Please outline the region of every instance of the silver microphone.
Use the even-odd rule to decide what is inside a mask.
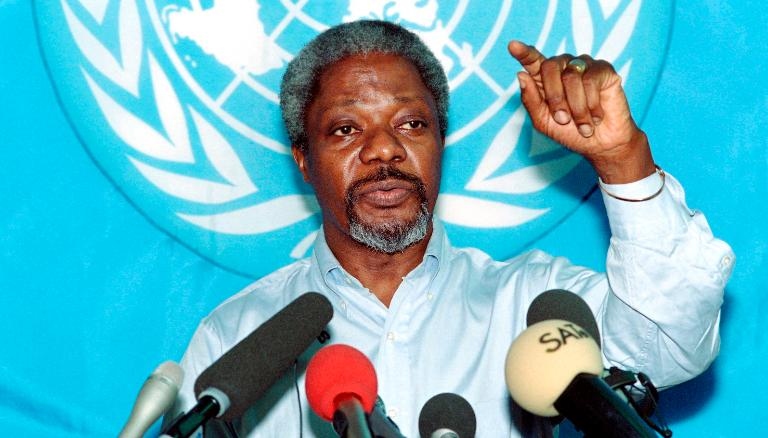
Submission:
[[[120,433],[118,438],[141,438],[152,425],[157,420],[169,410],[176,400],[183,378],[183,371],[179,365],[172,361],[166,361],[159,365],[155,371],[145,381],[138,395],[128,420]]]

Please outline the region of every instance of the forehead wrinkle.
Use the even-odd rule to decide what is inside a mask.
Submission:
[[[323,112],[328,111],[334,108],[345,108],[357,106],[363,106],[365,103],[365,99],[361,98],[348,97],[337,101],[333,101],[326,105],[318,107],[319,110]],[[421,102],[428,106],[429,106],[429,99],[423,96],[395,96],[388,100],[394,103],[403,103],[405,104],[417,102]]]

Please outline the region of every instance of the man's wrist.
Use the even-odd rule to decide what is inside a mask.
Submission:
[[[641,180],[655,173],[657,168],[654,163],[647,137],[644,132],[638,129],[633,135],[632,140],[625,145],[618,147],[611,151],[602,155],[588,158],[601,181],[607,184],[625,184]]]

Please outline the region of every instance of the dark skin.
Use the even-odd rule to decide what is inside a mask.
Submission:
[[[415,176],[425,184],[428,212],[433,212],[439,189],[444,138],[440,134],[435,102],[415,68],[408,60],[392,55],[374,53],[347,57],[328,67],[320,77],[316,94],[306,112],[307,148],[292,147],[293,156],[304,178],[314,189],[321,208],[325,237],[330,249],[346,271],[356,278],[385,305],[389,305],[403,278],[421,263],[432,231],[430,224],[426,237],[402,251],[389,254],[369,248],[351,238],[344,203],[347,192],[352,185],[384,166],[391,166]],[[523,103],[529,114],[535,128],[588,160],[605,183],[627,183],[639,180],[653,173],[655,169],[647,138],[632,119],[621,84],[621,79],[609,63],[582,56],[587,64],[586,72],[578,72],[566,67],[572,55],[562,55],[547,59],[533,47],[513,40],[508,46],[509,53],[518,60],[525,70],[518,75]],[[384,181],[365,184],[356,191],[355,213],[368,224],[403,223],[413,220],[418,213],[420,201],[412,184],[392,177]]]
[[[434,99],[411,63],[397,56],[380,54],[345,58],[329,67],[319,79],[319,91],[307,110],[306,121],[308,144],[306,153],[294,146],[293,155],[304,178],[314,189],[321,207],[325,237],[330,249],[343,267],[388,306],[402,279],[421,262],[432,230],[430,225],[426,238],[400,252],[388,254],[373,250],[351,238],[344,202],[346,192],[352,184],[384,166],[391,166],[418,177],[425,185],[428,210],[433,211],[439,190],[443,141],[438,124]],[[406,222],[418,215],[420,202],[412,184],[396,179],[363,185],[357,192],[358,198],[354,208],[361,220],[369,223]]]
[[[578,57],[586,62],[587,68],[582,74],[566,66],[573,56],[565,54],[546,59],[536,48],[517,41],[511,41],[508,46],[509,53],[518,60],[525,70],[518,75],[522,91],[522,101],[527,110],[535,128],[569,149],[585,157],[592,165],[598,175],[606,183],[614,184],[634,182],[650,175],[656,170],[647,137],[638,127],[632,118],[622,86],[620,77],[609,63],[583,55]]]

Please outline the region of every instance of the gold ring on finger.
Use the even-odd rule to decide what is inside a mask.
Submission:
[[[582,74],[586,71],[587,67],[587,62],[580,58],[572,58],[566,65],[566,70],[571,70],[580,74]]]

